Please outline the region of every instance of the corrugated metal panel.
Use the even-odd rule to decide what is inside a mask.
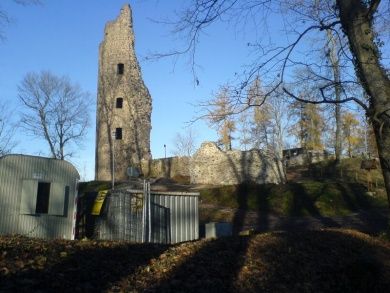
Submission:
[[[152,191],[150,195],[150,224],[151,228],[149,241],[155,243],[176,243],[186,241],[194,240],[199,238],[198,199],[198,193],[159,192]],[[147,241],[149,232],[148,213],[148,208],[143,191],[127,190],[129,191],[120,190],[113,193],[106,200],[106,213],[97,221],[97,238],[109,240],[130,240],[136,242],[142,242]]]
[[[49,214],[52,215],[64,216],[65,198],[65,193],[66,183],[62,182],[53,182],[51,185],[50,195],[49,208]]]
[[[159,231],[154,233],[155,237],[152,242],[165,243],[166,239],[168,243],[176,243],[186,241],[195,240],[199,238],[198,199],[198,193],[164,192],[155,192],[151,191],[151,202],[158,206],[160,211],[157,215],[154,215],[159,217],[153,221],[159,221],[158,227]],[[166,227],[166,230],[161,229],[165,223]]]
[[[37,197],[36,197],[38,182],[35,180],[31,180],[25,179],[27,180],[22,180],[22,189],[20,201],[20,206],[19,213],[22,214],[34,214],[35,212],[36,203]]]
[[[143,222],[144,213],[143,210],[143,201],[142,194],[134,193],[129,194],[121,192],[115,192],[106,198],[104,215],[97,219],[96,230],[96,236],[98,239],[111,240],[127,240],[135,242],[143,242],[144,231]]]
[[[70,239],[72,235],[72,220],[74,209],[74,204],[76,181],[79,177],[77,170],[69,163],[65,161],[39,157],[19,155],[8,155],[0,158],[0,234],[13,234],[17,233],[29,236],[44,238],[66,238]],[[20,214],[21,208],[24,209],[21,205],[21,201],[23,180],[32,180],[45,182],[49,182],[57,186],[62,186],[57,188],[61,194],[54,196],[65,197],[64,206],[68,208],[68,213],[64,216],[50,215],[26,215]],[[65,193],[65,186],[69,186],[69,192],[67,197]]]

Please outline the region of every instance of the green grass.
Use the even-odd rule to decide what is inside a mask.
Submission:
[[[373,186],[377,188],[384,188],[384,183],[382,173],[379,163],[377,165],[378,169],[376,169],[369,171],[361,169],[361,165],[362,159],[358,158],[349,158],[341,160],[340,164],[335,164],[334,160],[329,160],[310,165],[309,170],[307,175],[318,178],[336,178],[348,182],[353,182],[360,183],[367,186],[367,179],[371,179]]]
[[[301,182],[289,183],[282,185],[267,184],[267,185],[242,185],[214,187],[200,190],[200,197],[203,203],[213,204],[220,207],[235,208],[257,211],[270,212],[285,216],[327,216],[346,215],[358,210],[382,207],[386,207],[386,198],[381,196],[373,197],[366,194],[366,188],[362,185],[358,183],[332,181],[304,180]]]

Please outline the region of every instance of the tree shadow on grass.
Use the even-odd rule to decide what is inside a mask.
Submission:
[[[245,218],[248,211],[248,188],[246,184],[240,184],[237,186],[236,195],[238,206],[238,208],[235,213],[232,222],[233,234],[238,234],[243,229],[245,221]]]
[[[350,210],[367,209],[368,209],[372,208],[372,204],[367,195],[366,194],[366,189],[363,185],[355,183],[344,183],[338,182],[337,185],[338,189],[341,191],[343,199],[347,205]]]
[[[295,183],[291,185],[292,196],[289,201],[287,214],[290,216],[300,216],[309,215],[315,217],[320,217],[321,215],[318,209],[315,205],[315,198],[311,198],[307,193],[302,185],[302,184]]]
[[[338,223],[332,219],[328,217],[324,217],[316,206],[315,204],[318,196],[320,196],[321,190],[316,197],[311,197],[306,191],[302,184],[297,183],[293,183],[291,186],[292,195],[287,204],[288,208],[287,213],[288,217],[279,226],[280,229],[289,231],[291,230],[314,229],[318,228],[319,226],[324,227],[341,227]],[[311,221],[307,219],[303,216],[307,216],[311,217]]]
[[[266,185],[261,185],[254,189],[257,207],[258,207],[257,212],[257,225],[256,230],[260,232],[265,232],[269,230],[269,221],[270,205],[268,195],[270,191],[270,187]]]
[[[325,230],[323,231],[283,232],[268,234],[261,234],[248,237],[247,246],[243,247],[240,237],[234,237],[222,238],[203,242],[199,250],[180,265],[176,267],[161,281],[156,284],[149,284],[146,292],[386,292],[390,283],[387,277],[390,272],[388,267],[384,266],[386,258],[390,257],[390,251],[389,247],[378,245],[361,235],[335,230]]]
[[[221,238],[204,241],[202,247],[192,256],[185,260],[183,264],[173,269],[168,278],[155,285],[151,285],[146,292],[235,292],[234,285],[234,281],[243,264],[245,261],[247,242],[242,240],[245,237],[223,237]]]
[[[150,286],[147,291],[152,292],[235,292],[235,288],[234,281],[239,273],[245,260],[249,236],[241,236],[237,237],[224,237],[203,242],[199,250],[192,256],[185,260],[185,262],[171,271],[169,278],[162,281],[155,285]],[[236,195],[238,207],[233,217],[232,226],[233,234],[236,235],[243,230],[246,216],[248,209],[248,186],[245,184],[238,184],[236,191]]]
[[[96,242],[96,247],[90,245],[84,249],[82,242],[79,248],[72,252],[69,252],[62,257],[58,257],[62,251],[42,251],[42,255],[59,259],[59,262],[49,267],[45,266],[42,270],[34,268],[30,268],[0,280],[0,292],[105,292],[110,289],[123,278],[135,272],[139,267],[147,264],[152,259],[159,256],[168,247],[163,245],[135,244],[107,242]],[[72,248],[61,247],[66,251],[72,250]]]

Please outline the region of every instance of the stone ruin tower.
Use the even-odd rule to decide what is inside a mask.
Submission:
[[[131,8],[127,3],[121,10],[120,15],[113,21],[107,23],[105,29],[105,35],[99,49],[99,62],[98,85],[96,143],[95,174],[95,180],[111,180],[113,165],[115,172],[115,180],[125,180],[127,176],[126,171],[129,166],[139,167],[142,160],[147,160],[151,159],[150,150],[151,110],[151,97],[142,79],[140,67],[136,58],[134,46],[134,37]]]

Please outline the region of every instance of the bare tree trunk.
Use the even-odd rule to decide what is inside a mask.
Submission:
[[[341,103],[340,105],[339,103],[335,105],[335,119],[336,123],[335,140],[335,160],[337,164],[340,162],[342,150],[341,131]],[[336,100],[340,100],[340,87],[336,85]]]
[[[40,120],[44,135],[45,140],[48,142],[52,156],[55,158],[57,157],[55,150],[54,144],[52,142],[51,135],[50,137],[49,131],[47,126],[46,115],[42,112],[44,111],[39,111]]]
[[[388,113],[390,109],[390,81],[379,61],[379,51],[374,41],[374,36],[372,22],[372,18],[380,1],[371,1],[371,6],[360,0],[337,0],[341,23],[344,31],[348,37],[351,50],[355,59],[355,69],[360,80],[365,90],[369,97],[369,108],[366,114],[372,121],[377,143],[380,162],[382,169],[389,205],[390,207],[390,117]]]
[[[341,99],[340,71],[339,60],[337,53],[336,42],[333,35],[331,30],[328,29],[327,32],[328,43],[329,53],[329,59],[331,63],[332,67],[333,75],[335,83],[335,101],[340,101]],[[336,102],[335,107],[335,120],[336,124],[335,137],[335,145],[334,143],[335,151],[335,160],[338,164],[340,161],[342,151],[341,132],[341,104]]]

